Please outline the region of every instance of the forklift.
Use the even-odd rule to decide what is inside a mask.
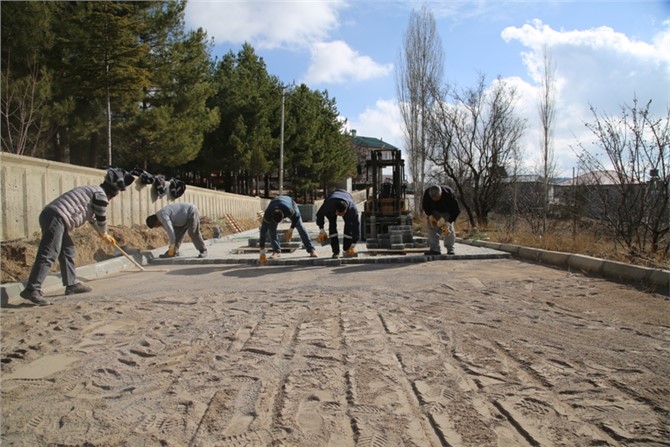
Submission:
[[[388,148],[370,151],[370,158],[365,161],[365,176],[366,198],[364,209],[361,214],[361,240],[366,241],[367,249],[402,249],[408,244],[412,244],[412,217],[406,192],[407,185],[404,169],[404,161],[401,157],[401,150]]]

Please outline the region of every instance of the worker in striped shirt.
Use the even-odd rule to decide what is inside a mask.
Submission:
[[[42,285],[56,259],[59,261],[62,281],[66,295],[90,292],[91,288],[77,281],[75,264],[76,250],[70,232],[88,222],[92,225],[101,239],[111,245],[117,244],[115,240],[107,231],[106,210],[110,200],[134,181],[134,177],[121,168],[109,168],[102,184],[80,186],[66,192],[45,206],[39,217],[42,236],[33,266],[24,290],[19,293],[21,297],[37,305],[47,305],[51,303],[43,297]]]

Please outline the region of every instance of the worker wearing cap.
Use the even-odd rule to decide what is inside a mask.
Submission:
[[[322,242],[329,238],[332,250],[332,258],[338,258],[340,254],[340,250],[337,226],[337,216],[343,217],[344,222],[344,233],[343,250],[347,256],[356,256],[355,246],[359,239],[360,235],[360,222],[357,208],[350,193],[342,189],[337,189],[325,199],[316,216],[316,222],[320,232],[317,241]],[[329,226],[328,233],[325,232],[324,227],[326,217],[329,220]]]
[[[88,185],[77,187],[63,194],[47,204],[40,214],[39,219],[42,235],[37,254],[24,290],[19,293],[21,297],[38,305],[46,305],[50,304],[43,296],[41,286],[56,259],[59,261],[62,281],[66,295],[90,292],[91,288],[77,281],[75,265],[76,252],[74,243],[69,233],[87,222],[93,226],[101,239],[112,245],[116,243],[115,239],[107,233],[106,209],[111,199],[133,182],[134,177],[121,168],[109,168],[100,186]]]
[[[155,228],[162,227],[168,235],[169,243],[169,247],[166,253],[159,255],[160,258],[170,258],[179,256],[179,249],[187,231],[195,247],[199,252],[198,258],[205,258],[208,254],[200,228],[200,217],[198,208],[194,204],[182,202],[183,203],[174,203],[166,206],[161,209],[155,214],[148,216],[145,221],[148,228]]]
[[[285,238],[289,241],[291,240],[294,228],[297,228],[304,247],[311,257],[317,257],[316,251],[309,236],[302,220],[299,208],[295,201],[289,196],[285,195],[281,195],[272,199],[264,211],[263,218],[260,229],[260,239],[259,241],[260,253],[259,263],[264,264],[267,260],[265,249],[265,245],[268,232],[272,248],[272,253],[271,258],[276,258],[280,256],[281,248],[277,232],[278,224],[285,218],[290,219],[291,223],[290,228],[285,231]]]
[[[422,200],[422,209],[426,216],[428,236],[429,251],[425,252],[426,255],[441,255],[439,240],[441,234],[444,239],[444,245],[447,250],[448,255],[454,255],[455,235],[454,223],[460,212],[460,208],[454,192],[450,187],[434,185],[427,188],[424,192]]]

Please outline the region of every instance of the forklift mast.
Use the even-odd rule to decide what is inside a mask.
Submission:
[[[401,156],[400,149],[375,149],[370,152],[370,158],[366,160],[365,180],[367,189],[365,205],[361,221],[361,231],[362,239],[376,239],[381,235],[388,233],[390,226],[411,225],[411,218],[408,199],[406,197],[406,179],[404,169],[404,161]],[[391,176],[387,176],[389,169]],[[386,168],[387,174],[383,174]]]

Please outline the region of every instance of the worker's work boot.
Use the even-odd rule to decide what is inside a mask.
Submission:
[[[198,258],[206,258],[208,255],[208,251],[206,250],[204,250],[199,253]]]
[[[27,289],[22,290],[19,295],[23,298],[33,303],[40,306],[45,306],[51,304],[51,303],[42,297],[42,291],[33,289],[25,288]]]
[[[91,292],[92,288],[85,285],[81,283],[76,283],[78,284],[71,285],[66,287],[65,292],[66,295],[78,294]]]
[[[424,255],[428,256],[441,255],[441,253],[440,251],[430,250],[425,252],[424,251]]]
[[[173,252],[175,253],[171,255],[168,249],[168,251],[164,253],[159,255],[159,258],[171,258],[180,256],[178,251]]]

